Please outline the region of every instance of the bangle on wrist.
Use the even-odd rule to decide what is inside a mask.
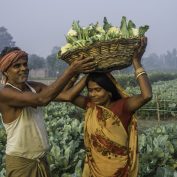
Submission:
[[[143,67],[140,67],[135,70],[135,74],[138,75],[140,73],[145,71]]]
[[[145,73],[147,72],[144,71],[140,72],[140,73],[136,75],[136,79],[138,79],[138,77],[144,74],[147,74]]]

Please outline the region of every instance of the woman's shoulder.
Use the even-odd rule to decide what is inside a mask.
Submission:
[[[127,101],[129,97],[125,97],[127,98],[122,98],[117,100],[113,102],[112,102],[111,106],[123,106],[124,104],[125,102],[126,104],[126,100]]]
[[[125,97],[127,98],[122,98],[113,102],[112,103],[110,108],[111,110],[112,111],[117,114],[122,114],[123,112],[127,112],[126,107],[126,103],[129,97]]]

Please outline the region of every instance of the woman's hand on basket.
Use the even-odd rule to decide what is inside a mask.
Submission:
[[[94,62],[94,58],[92,57],[90,57],[84,58],[82,54],[78,59],[72,62],[70,67],[77,73],[87,73],[95,71],[96,67],[97,67],[97,63]]]
[[[137,46],[133,56],[133,62],[139,62],[140,64],[141,60],[141,59],[145,51],[147,44],[147,37],[142,37],[141,40],[141,44],[138,46]]]

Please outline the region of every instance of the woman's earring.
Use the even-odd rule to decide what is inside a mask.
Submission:
[[[108,94],[111,99],[112,97],[112,93],[108,92],[110,93]]]

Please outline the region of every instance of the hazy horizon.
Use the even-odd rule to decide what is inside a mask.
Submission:
[[[177,47],[177,41],[175,37],[177,29],[177,13],[176,9],[177,5],[177,1],[173,0],[169,1],[163,0],[157,0],[155,1],[151,0],[147,1],[137,0],[132,1],[126,0],[122,1],[108,0],[81,0],[71,1],[67,0],[63,1],[51,0],[53,1],[46,0],[44,1],[40,0],[36,1],[32,0],[29,1],[25,0],[0,0],[0,27],[4,26],[12,36],[17,45],[31,54],[36,54],[40,56],[45,57],[50,54],[53,47],[65,45],[65,35],[71,27],[73,20],[79,20],[82,26],[97,22],[102,23],[104,15],[109,19],[107,20],[113,24],[111,25],[120,26],[121,16],[126,16],[128,20],[132,19],[137,26],[146,25],[146,24],[150,26],[149,31],[145,34],[148,38],[148,45],[146,54],[157,53],[158,55],[166,53],[167,51]]]

